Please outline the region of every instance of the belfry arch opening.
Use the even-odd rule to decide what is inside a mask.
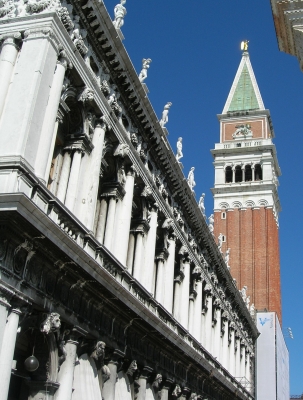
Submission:
[[[258,181],[263,179],[262,168],[260,164],[256,164],[255,167],[255,180]]]
[[[253,181],[252,180],[252,170],[251,165],[246,165],[245,168],[245,182]]]
[[[232,167],[228,166],[227,168],[226,166],[225,173],[225,182],[228,183],[232,183]]]
[[[236,166],[235,169],[235,182],[242,182],[242,171],[241,166]]]

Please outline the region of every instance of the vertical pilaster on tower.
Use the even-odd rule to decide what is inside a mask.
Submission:
[[[236,280],[239,288],[247,286],[249,295],[257,310],[275,311],[281,319],[280,271],[278,225],[278,215],[281,210],[278,192],[278,178],[281,174],[278,163],[275,145],[273,144],[274,132],[269,110],[265,109],[261,94],[251,64],[249,54],[246,47],[243,52],[241,61],[229,94],[222,113],[218,117],[220,124],[220,142],[215,144],[215,149],[211,151],[214,158],[215,176],[215,184],[212,190],[214,198],[214,233],[216,238],[221,232],[225,240],[221,248],[224,254],[229,247],[231,249],[229,264],[231,273]]]

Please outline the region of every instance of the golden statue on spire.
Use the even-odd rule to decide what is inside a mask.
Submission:
[[[248,51],[248,45],[249,41],[247,40],[245,40],[241,42],[241,50],[244,51]]]

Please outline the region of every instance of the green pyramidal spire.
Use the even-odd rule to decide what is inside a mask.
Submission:
[[[249,53],[246,51],[244,51],[242,57],[238,70],[231,89],[227,100],[223,110],[223,114],[230,112],[244,111],[253,110],[263,110],[265,109],[256,79],[250,62]]]

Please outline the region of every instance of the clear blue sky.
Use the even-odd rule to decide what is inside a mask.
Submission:
[[[265,106],[271,113],[276,137],[274,141],[277,147],[279,164],[282,170],[279,191],[282,208],[280,216],[280,237],[283,319],[283,327],[292,327],[294,340],[286,339],[290,354],[291,375],[290,384],[292,394],[303,394],[303,324],[302,299],[303,268],[301,257],[303,214],[300,203],[303,193],[303,148],[302,131],[303,77],[296,58],[279,52],[274,27],[269,0],[219,0],[215,1],[195,0],[126,0],[127,13],[122,31],[125,37],[124,44],[137,71],[140,72],[142,58],[151,58],[152,62],[146,83],[150,91],[149,97],[156,113],[160,117],[164,104],[169,101],[173,103],[168,121],[169,140],[173,149],[179,136],[183,136],[184,172],[187,176],[190,167],[195,166],[196,194],[206,193],[206,209],[208,215],[212,213],[213,201],[210,189],[214,183],[214,171],[210,151],[219,140],[219,125],[216,115],[221,114],[241,58],[239,45],[242,39],[250,40],[249,53]],[[107,9],[112,16],[117,0],[104,0]]]

